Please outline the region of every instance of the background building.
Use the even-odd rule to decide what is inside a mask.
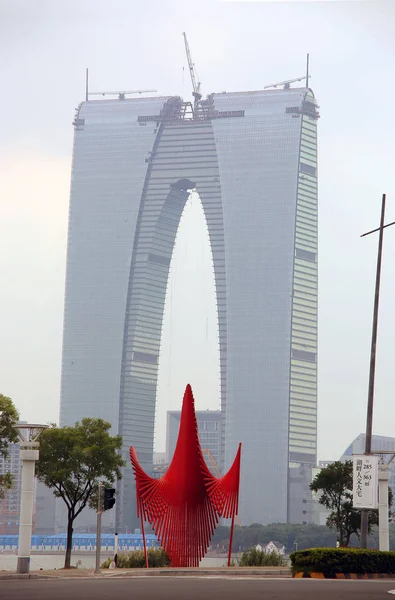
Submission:
[[[326,521],[331,511],[327,509],[321,504],[319,502],[320,493],[314,492],[310,492],[312,497],[311,506],[312,515],[311,516],[311,522],[316,525],[326,525]],[[312,482],[318,473],[324,468],[325,468],[335,461],[319,461],[317,466],[312,469]]]
[[[11,443],[8,448],[8,458],[0,457],[0,476],[11,472],[13,479],[13,487],[5,492],[5,497],[0,500],[0,534],[18,534],[19,530],[20,496],[21,473],[20,450],[20,445]]]
[[[0,535],[18,535],[19,531],[19,527],[21,484],[21,475],[20,444],[10,444],[8,449],[9,453],[8,458],[0,457],[0,474],[11,473],[13,477],[13,487],[5,493],[4,499],[0,499]],[[33,510],[33,532],[39,534],[52,534],[55,530],[55,498],[52,491],[42,483],[36,480],[35,483],[35,498]]]
[[[312,523],[319,525],[325,525],[327,518],[331,511],[326,509],[319,502],[319,494],[312,492]],[[366,433],[360,433],[349,445],[341,457],[339,461],[352,460],[353,454],[364,454],[365,450],[365,445]],[[377,435],[372,435],[372,451],[376,452],[380,450],[395,452],[395,438]],[[395,498],[395,461],[392,461],[390,467],[390,476],[389,483]],[[313,469],[312,474],[312,480],[319,473],[321,469],[326,467],[335,461],[319,461],[318,466]],[[387,462],[391,456],[382,455],[382,458]]]
[[[366,434],[361,432],[350,444],[343,454],[340,460],[352,460],[352,454],[364,454],[365,450],[365,444]],[[393,451],[395,454],[395,438],[377,435],[372,435],[372,443],[371,448],[374,453],[380,450],[389,451]],[[389,487],[391,487],[395,499],[395,461],[391,461],[390,472]],[[383,455],[384,460],[387,462],[391,457]]]
[[[36,516],[34,534],[50,535],[54,533],[56,528],[55,524],[56,514],[56,499],[53,493],[53,490],[49,488],[43,483],[39,481],[36,481],[36,491],[35,514]],[[66,530],[63,525],[61,527],[62,531]]]
[[[156,478],[162,477],[166,471],[168,467],[168,463],[166,457],[166,452],[154,452],[153,457],[153,469],[152,476]]]
[[[60,425],[68,425],[85,416],[101,417],[112,422],[114,432],[123,435],[123,456],[128,461],[129,445],[135,445],[143,468],[152,471],[156,391],[163,311],[170,263],[179,221],[191,190],[196,188],[204,209],[212,251],[218,313],[221,403],[221,457],[225,470],[230,466],[239,442],[243,442],[240,507],[241,523],[301,522],[312,469],[316,462],[317,296],[317,163],[316,136],[317,106],[311,89],[289,89],[211,94],[195,108],[178,97],[163,97],[90,101],[82,103],[76,113],[70,204],[62,369]],[[116,528],[133,528],[135,522],[134,485],[130,467],[119,485]]]
[[[154,466],[155,464],[158,465],[167,464],[167,461],[166,452],[154,452],[153,458],[153,462]]]
[[[196,416],[201,447],[207,464],[214,475],[219,476],[222,463],[221,450],[221,411],[213,411],[207,410],[205,411],[196,411]],[[181,411],[167,411],[167,418],[166,453],[166,459],[168,464],[171,462],[174,452],[177,440],[181,415]]]

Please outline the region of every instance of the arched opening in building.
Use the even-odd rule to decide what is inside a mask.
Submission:
[[[178,228],[170,265],[163,319],[159,364],[155,424],[155,454],[159,459],[167,461],[172,458],[166,454],[167,412],[180,410],[183,393],[187,383],[192,384],[197,410],[220,410],[220,375],[217,307],[212,254],[204,211],[198,191],[194,189],[190,193],[184,207]]]

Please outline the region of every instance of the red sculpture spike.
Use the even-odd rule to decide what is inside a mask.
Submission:
[[[218,521],[219,517],[232,518],[232,526],[228,565],[230,558],[234,518],[238,511],[241,448],[240,444],[233,464],[226,475],[220,478],[214,477],[206,465],[200,445],[192,391],[189,384],[185,389],[178,437],[173,459],[165,475],[159,479],[154,479],[146,474],[140,466],[134,446],[130,448],[130,456],[136,481],[137,511],[143,525],[146,520],[151,524],[160,542],[170,559],[172,567],[197,567],[206,552]]]

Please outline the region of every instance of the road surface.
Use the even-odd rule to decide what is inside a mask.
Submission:
[[[156,576],[144,578],[92,578],[41,580],[1,580],[0,585],[0,600],[107,600],[111,599],[156,600],[340,600],[378,600],[386,598],[390,600],[395,595],[389,594],[390,590],[395,590],[395,581],[358,581],[274,579],[262,579],[226,577],[221,578],[163,577]]]

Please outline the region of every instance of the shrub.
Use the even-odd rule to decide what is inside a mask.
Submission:
[[[230,565],[228,566],[232,567],[236,567],[240,566],[240,562],[238,558],[235,558],[230,561]]]
[[[286,566],[286,562],[283,556],[276,552],[272,552],[266,553],[253,548],[248,551],[244,552],[241,557],[239,563],[240,566]]]
[[[387,551],[341,548],[317,548],[313,549],[305,550],[294,552],[290,556],[293,572],[320,572],[329,577],[333,577],[337,573],[395,573],[395,552],[391,551]]]
[[[145,568],[145,558],[143,550],[138,550],[136,551],[132,551],[128,553],[118,553],[117,568]],[[170,561],[165,552],[162,548],[155,549],[151,547],[148,551],[148,564],[150,568],[167,567],[170,565]],[[102,563],[101,568],[109,568],[113,558],[112,556]]]

